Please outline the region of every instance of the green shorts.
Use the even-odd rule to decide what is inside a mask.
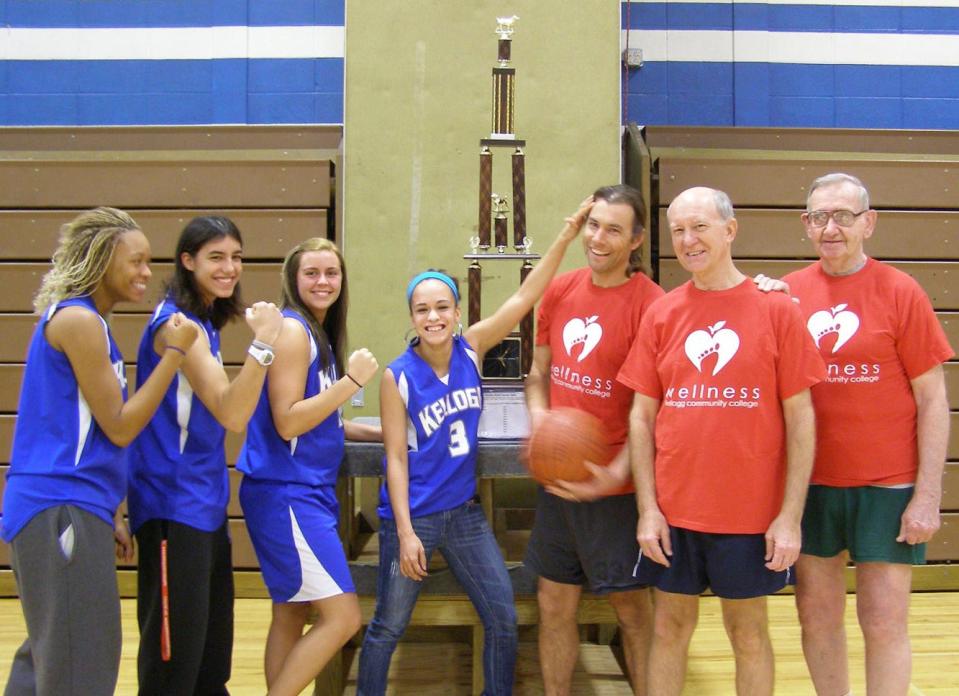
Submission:
[[[827,558],[835,556],[846,549],[854,562],[882,562],[906,564],[924,564],[926,544],[912,545],[895,541],[900,529],[901,517],[913,494],[913,487],[893,488],[870,486],[843,488],[820,485],[810,485],[802,523],[802,553]]]

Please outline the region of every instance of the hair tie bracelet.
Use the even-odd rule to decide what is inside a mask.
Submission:
[[[363,385],[361,384],[354,378],[348,373],[346,373],[346,377],[352,381],[358,388],[362,389]]]
[[[169,350],[173,350],[179,353],[184,357],[186,357],[186,352],[182,349],[176,346],[168,344],[164,344],[164,351]]]
[[[443,273],[435,271],[425,271],[414,277],[409,283],[407,289],[407,296],[408,304],[411,300],[413,292],[416,286],[425,280],[430,279],[434,279],[439,280],[448,286],[452,292],[455,300],[458,304],[460,299],[458,290],[454,281],[447,275]]]

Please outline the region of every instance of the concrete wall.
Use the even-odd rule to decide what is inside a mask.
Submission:
[[[535,251],[543,251],[581,199],[599,185],[619,180],[618,50],[608,39],[618,29],[618,6],[605,0],[584,0],[575,3],[511,2],[449,2],[445,0],[410,0],[401,4],[351,0],[347,6],[348,25],[346,92],[344,239],[351,288],[350,343],[369,346],[383,365],[404,350],[403,337],[409,325],[404,290],[409,277],[428,267],[444,268],[465,280],[467,263],[462,258],[477,227],[479,139],[489,137],[491,125],[491,70],[496,58],[495,16],[509,13],[519,14],[511,51],[516,71],[515,133],[526,140],[527,220]],[[519,262],[484,263],[484,316],[518,285]],[[508,149],[494,151],[494,190],[511,198]],[[570,247],[566,267],[581,265],[583,258],[580,247]],[[367,394],[368,405],[377,395]]]

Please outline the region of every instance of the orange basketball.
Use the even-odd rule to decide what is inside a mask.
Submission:
[[[581,481],[588,479],[591,475],[584,465],[584,460],[603,465],[608,463],[609,457],[605,434],[600,420],[591,414],[572,408],[558,408],[547,412],[539,421],[530,436],[527,448],[527,466],[532,476],[542,484],[549,484],[556,480]]]

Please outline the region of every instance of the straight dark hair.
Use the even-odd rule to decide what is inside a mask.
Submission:
[[[319,352],[322,368],[327,369],[330,364],[331,347],[338,377],[346,374],[343,368],[343,358],[347,343],[348,278],[344,258],[334,243],[324,238],[315,237],[306,240],[290,250],[284,260],[282,271],[282,284],[281,309],[292,309],[299,313],[306,321],[311,330]],[[303,253],[329,251],[337,257],[341,272],[341,285],[339,297],[329,308],[321,324],[302,300],[298,291],[297,277]]]
[[[642,195],[635,187],[624,184],[599,187],[593,194],[595,200],[603,200],[610,204],[627,204],[633,209],[634,219],[632,234],[634,238],[644,234],[646,223],[645,206],[643,202]],[[627,269],[627,278],[638,272],[651,276],[643,261],[643,242],[631,252]]]
[[[182,258],[184,252],[195,258],[205,244],[227,237],[233,238],[242,246],[243,242],[239,229],[229,218],[218,216],[200,216],[192,219],[185,227],[181,233],[177,243],[174,259],[174,276],[166,282],[165,291],[180,308],[191,313],[204,320],[209,320],[216,330],[222,328],[225,324],[241,314],[245,308],[241,295],[239,282],[235,287],[233,294],[228,298],[216,298],[209,306],[204,303],[197,286],[194,274],[183,265]]]

